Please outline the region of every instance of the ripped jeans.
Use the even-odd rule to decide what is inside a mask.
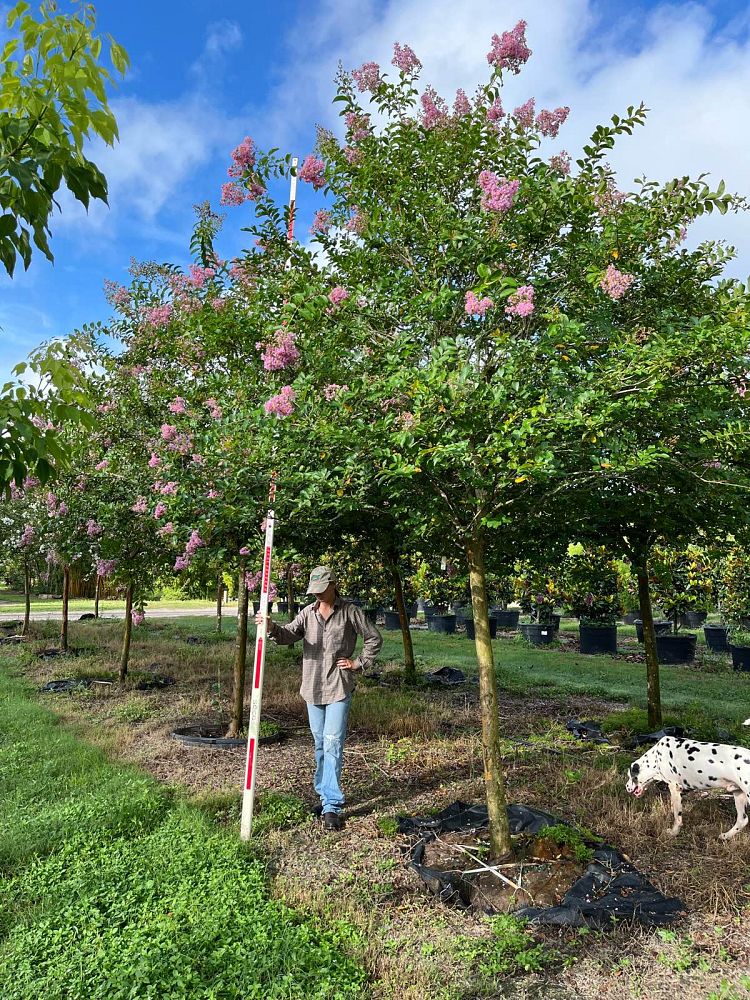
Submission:
[[[344,744],[346,735],[348,718],[352,694],[342,700],[328,705],[307,704],[310,729],[314,739],[316,766],[314,781],[314,788],[320,798],[323,813],[340,813],[345,801],[340,785]]]

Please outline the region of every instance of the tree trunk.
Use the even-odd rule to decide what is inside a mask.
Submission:
[[[500,737],[497,686],[494,665],[494,659],[490,632],[484,558],[484,538],[481,529],[476,528],[467,544],[467,551],[475,635],[475,643],[479,672],[484,774],[489,820],[490,846],[491,857],[496,861],[513,853],[507,811],[507,804],[502,771],[502,760],[499,744]]]
[[[223,576],[221,570],[217,575],[216,608],[216,633],[222,633],[222,613],[223,591]]]
[[[70,580],[70,570],[68,566],[65,566],[63,572],[62,614],[60,637],[60,650],[67,653],[68,647],[68,616],[69,602]]]
[[[240,735],[243,725],[244,695],[246,664],[248,624],[248,594],[243,567],[240,571],[238,594],[237,631],[233,672],[233,697],[231,717],[229,726],[226,736],[230,738],[236,738]]]
[[[22,636],[28,636],[30,626],[31,594],[31,586],[30,573],[27,556],[24,559],[24,592],[25,602],[24,619],[22,631]]]
[[[288,607],[288,621],[292,622],[295,616],[294,605],[295,600],[294,579],[292,567],[288,566],[286,573]]]
[[[659,730],[662,726],[662,710],[661,706],[659,666],[649,584],[647,564],[644,559],[643,564],[635,566],[637,575],[640,610],[643,627],[647,679],[648,721],[652,730]]]
[[[129,660],[132,629],[132,585],[129,585],[126,592],[126,600],[124,628],[119,667],[119,679],[121,683],[124,682],[127,674]]]
[[[94,611],[95,619],[99,620],[99,609],[101,590],[102,578],[98,574],[96,579],[95,598],[95,602]]]
[[[399,614],[399,618],[404,652],[404,679],[406,683],[413,684],[417,682],[417,674],[414,656],[412,638],[409,625],[409,617],[406,609],[401,578],[395,557],[390,557],[390,566],[394,590],[396,607]]]

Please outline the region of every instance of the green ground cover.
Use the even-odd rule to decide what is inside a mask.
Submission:
[[[30,701],[21,682],[8,674],[13,661],[0,657],[0,781],[3,805],[0,815],[0,991],[3,1000],[29,1000],[40,995],[52,1000],[158,1000],[297,1000],[344,1000],[364,996],[364,973],[346,953],[354,932],[343,922],[324,929],[268,897],[264,867],[251,851],[214,825],[201,810],[193,808],[140,772],[108,762],[101,752],[81,742],[45,708]]]

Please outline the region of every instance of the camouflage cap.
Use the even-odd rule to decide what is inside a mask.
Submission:
[[[324,566],[317,566],[311,571],[307,594],[317,595],[323,593],[331,583],[336,583],[334,572],[328,567]]]

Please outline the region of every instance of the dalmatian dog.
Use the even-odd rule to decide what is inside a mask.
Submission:
[[[719,837],[724,840],[732,838],[748,824],[746,812],[750,787],[750,748],[712,743],[698,742],[690,739],[667,736],[663,738],[631,765],[626,786],[628,792],[640,799],[648,785],[655,781],[661,781],[667,784],[670,790],[674,823],[668,833],[676,837],[682,826],[682,791],[721,788],[733,793],[737,815],[736,824]]]

